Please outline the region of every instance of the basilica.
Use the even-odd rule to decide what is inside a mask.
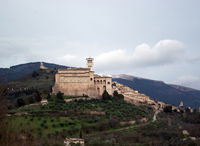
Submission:
[[[87,62],[87,68],[75,68],[59,69],[55,76],[55,84],[53,87],[53,93],[55,93],[55,94],[60,91],[61,92],[65,94],[63,95],[76,96],[83,96],[96,97],[100,97],[103,93],[105,89],[111,96],[113,94],[112,87],[112,77],[108,76],[95,74],[92,68],[93,68],[93,58],[86,58]]]

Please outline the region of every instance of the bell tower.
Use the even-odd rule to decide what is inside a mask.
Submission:
[[[91,72],[93,69],[93,60],[95,59],[91,58],[86,58],[87,62],[87,67],[90,68]]]

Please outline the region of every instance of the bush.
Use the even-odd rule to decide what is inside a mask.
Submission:
[[[114,97],[120,99],[124,99],[124,96],[121,94],[120,94],[115,90],[113,94]]]
[[[34,98],[31,96],[28,98],[28,103],[31,104],[35,102]]]
[[[35,78],[40,75],[35,71],[32,73],[32,77]]]
[[[25,105],[25,101],[21,98],[19,98],[18,100],[17,98],[17,103],[18,107],[24,106]]]
[[[172,106],[168,106],[164,107],[164,112],[168,113],[172,113]]]
[[[103,100],[107,100],[111,99],[111,97],[105,89],[103,95],[102,93],[102,98]]]
[[[35,95],[35,99],[38,103],[39,102],[42,100],[41,95],[39,92],[40,91],[36,91],[34,95]]]
[[[64,94],[63,93],[59,91],[56,95],[56,103],[62,102],[60,103],[64,102]]]
[[[51,97],[50,93],[48,93],[47,97],[48,103],[51,99]]]
[[[119,95],[117,91],[115,90],[113,93],[114,98],[115,97],[119,97],[117,96]]]

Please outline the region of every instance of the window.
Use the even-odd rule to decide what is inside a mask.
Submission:
[[[90,78],[91,82],[93,79],[94,78]]]
[[[103,90],[106,90],[106,86],[103,86]]]
[[[107,83],[110,84],[110,82]]]

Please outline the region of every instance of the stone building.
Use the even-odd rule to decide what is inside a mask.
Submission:
[[[44,66],[43,62],[40,62],[40,69],[43,70],[49,69],[45,66]]]
[[[55,76],[55,84],[53,88],[53,93],[56,93],[60,91],[66,95],[77,96],[82,96],[87,95],[90,97],[100,97],[103,93],[105,89],[111,96],[113,94],[112,87],[112,78],[113,77],[94,74],[94,71],[92,70],[93,64],[93,58],[87,58],[87,68],[73,68],[63,69],[59,69]]]

